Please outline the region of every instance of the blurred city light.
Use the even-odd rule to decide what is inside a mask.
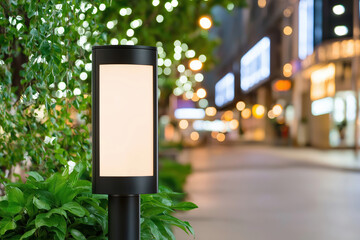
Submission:
[[[235,79],[234,74],[232,73],[228,73],[216,83],[215,88],[215,104],[220,107],[225,105],[225,104],[230,102],[234,99]]]
[[[224,142],[225,140],[225,134],[221,133],[218,133],[216,137],[216,139],[220,142]]]
[[[223,132],[227,132],[230,127],[229,123],[227,123],[217,119],[218,120],[211,121],[197,120],[193,122],[193,126],[194,130],[199,131],[208,131]]]
[[[264,106],[259,104],[255,104],[252,108],[252,113],[255,118],[259,119],[263,117],[265,113],[265,108]]]
[[[268,115],[269,120],[270,119],[274,119],[276,117],[274,113],[273,114],[273,110],[269,110]]]
[[[207,107],[205,110],[206,115],[209,116],[215,116],[217,112],[216,108],[214,107]]]
[[[185,128],[186,130],[189,124],[187,120],[184,119],[179,122],[179,127],[184,130]]]
[[[329,97],[326,97],[312,102],[311,107],[311,111],[314,116],[317,116],[327,114],[332,112],[333,108],[334,101],[333,98]]]
[[[251,116],[251,110],[249,108],[245,108],[241,113],[241,117],[244,119],[249,119]]]
[[[283,33],[288,36],[292,34],[293,31],[291,26],[285,26],[283,30]]]
[[[315,100],[326,97],[330,96],[334,96],[335,92],[335,63],[331,63],[327,65],[327,66],[317,70],[312,73],[311,76],[310,96],[311,100]]]
[[[283,73],[284,77],[291,77],[292,75],[292,65],[290,63],[286,63],[283,68]]]
[[[261,8],[265,8],[267,3],[266,0],[258,0],[258,6]]]
[[[195,108],[179,108],[174,111],[175,118],[180,119],[203,119],[205,116],[205,112],[203,109]]]
[[[191,100],[195,102],[199,101],[200,98],[198,97],[197,93],[193,93],[193,95],[191,99]]]
[[[275,82],[273,86],[273,90],[277,92],[289,91],[291,88],[291,81],[289,80],[279,80]]]
[[[336,26],[334,29],[334,33],[339,36],[343,36],[348,34],[349,30],[347,26],[343,25],[338,25],[340,26]]]
[[[240,111],[244,110],[246,105],[245,106],[245,102],[241,101],[239,101],[236,105],[237,110]]]
[[[194,71],[196,71],[201,70],[203,65],[201,61],[196,59],[192,60],[191,60],[189,64],[190,69]]]
[[[199,98],[202,99],[200,98],[205,98],[207,94],[205,89],[203,88],[199,88],[201,89],[198,89],[196,93]]]
[[[298,38],[298,52],[299,58],[303,60],[304,59],[313,52],[314,48],[314,36],[313,31],[314,33],[314,0],[300,0],[299,3],[299,9],[298,13],[299,17],[298,22],[299,22],[298,33],[299,37]]]
[[[345,13],[345,7],[343,5],[339,4],[334,6],[333,6],[332,10],[334,14],[339,15],[341,15]]]
[[[239,121],[235,119],[234,119],[230,121],[230,129],[233,130],[237,129],[239,126]]]
[[[231,121],[233,118],[233,112],[229,110],[227,111],[223,114],[222,119],[226,121]]]
[[[199,139],[199,133],[197,132],[191,132],[190,136],[191,140],[196,141]]]
[[[210,29],[212,25],[212,21],[210,17],[206,16],[204,16],[199,19],[199,23],[200,27],[206,30]]]
[[[273,115],[276,117],[280,116],[282,114],[283,108],[280,104],[277,104],[273,106],[272,111]]]

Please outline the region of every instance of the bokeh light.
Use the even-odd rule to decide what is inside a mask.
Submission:
[[[192,132],[190,135],[191,140],[196,141],[199,139],[199,133],[197,132]]]
[[[204,16],[199,19],[199,23],[200,27],[206,30],[210,29],[212,25],[212,21],[210,17],[206,16]]]
[[[251,110],[249,108],[245,108],[241,113],[241,117],[244,119],[249,119],[251,116]]]
[[[187,120],[184,119],[180,121],[179,124],[180,129],[184,129],[183,130],[188,128],[189,124]]]
[[[214,107],[207,107],[205,110],[206,115],[209,116],[215,116],[217,112],[216,108]]]

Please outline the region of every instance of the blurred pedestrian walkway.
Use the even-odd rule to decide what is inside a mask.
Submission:
[[[179,160],[192,162],[194,172],[189,178],[185,188],[188,193],[188,199],[199,205],[199,209],[180,215],[182,219],[187,219],[194,227],[196,234],[196,239],[203,240],[305,240],[358,240],[360,235],[360,170],[360,165],[351,150],[333,150],[297,149],[256,145],[243,145],[237,146],[216,145],[212,146],[185,150]],[[192,239],[179,231],[175,231],[178,240]]]

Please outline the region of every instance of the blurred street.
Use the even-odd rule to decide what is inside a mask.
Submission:
[[[358,240],[360,235],[360,173],[357,169],[359,164],[350,150],[331,150],[297,149],[245,144],[240,146],[212,145],[183,151],[180,161],[190,161],[193,167],[193,172],[188,179],[186,186],[187,200],[195,202],[200,208],[189,212],[176,214],[184,220],[190,221],[196,232],[195,239],[204,240],[305,240]],[[177,240],[193,239],[179,230],[175,230]]]

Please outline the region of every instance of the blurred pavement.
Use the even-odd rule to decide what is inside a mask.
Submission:
[[[191,223],[196,231],[196,239],[205,240],[358,240],[360,235],[360,161],[356,160],[351,150],[330,150],[298,149],[253,145],[230,146],[224,145],[215,145],[205,147],[184,150],[179,161],[191,161],[193,168],[193,174],[189,176],[186,188],[188,195],[188,200],[197,203],[200,208],[186,213],[179,213],[178,217]],[[179,230],[175,230],[177,240],[193,239]]]

